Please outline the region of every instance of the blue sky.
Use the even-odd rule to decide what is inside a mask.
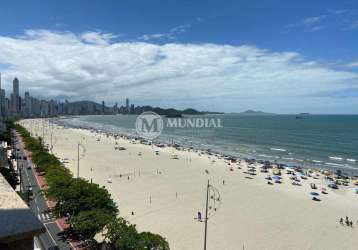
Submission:
[[[15,73],[34,95],[78,99],[92,99],[98,101],[105,99],[110,103],[121,101],[128,96],[137,103],[183,108],[189,106],[204,109],[231,111],[239,111],[250,108],[285,113],[305,112],[330,113],[357,113],[353,106],[357,104],[358,45],[358,1],[280,1],[276,0],[246,1],[197,1],[171,0],[137,1],[133,0],[123,1],[67,1],[2,1],[0,12],[0,54],[0,67],[3,73],[3,83],[8,87]],[[39,59],[35,64],[44,70],[32,67],[38,54]],[[217,64],[208,64],[206,60],[221,61]],[[296,75],[301,73],[307,80]],[[89,89],[98,89],[93,94]],[[99,60],[100,65],[95,63],[95,59]]]

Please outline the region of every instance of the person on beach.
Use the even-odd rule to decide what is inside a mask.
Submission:
[[[343,218],[340,218],[340,224],[343,225],[344,225],[343,220]]]

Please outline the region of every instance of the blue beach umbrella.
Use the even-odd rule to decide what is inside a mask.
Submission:
[[[282,178],[282,177],[275,175],[272,177],[272,179],[277,180],[281,180]]]
[[[310,192],[310,195],[313,196],[319,196],[319,193],[315,192]]]

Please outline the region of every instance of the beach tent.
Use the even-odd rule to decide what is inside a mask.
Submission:
[[[274,169],[273,172],[274,175],[281,175],[281,173],[279,169]]]
[[[333,174],[329,171],[325,170],[324,172],[323,170],[323,174],[327,176],[331,175]]]
[[[290,167],[286,167],[285,170],[289,173],[293,173],[296,171],[294,169]]]
[[[274,183],[281,183],[281,181],[282,177],[276,175],[271,178],[276,182]]]

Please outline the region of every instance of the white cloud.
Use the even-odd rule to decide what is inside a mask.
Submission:
[[[270,111],[295,112],[302,103],[318,110],[325,110],[327,98],[333,98],[331,94],[356,89],[358,74],[353,72],[336,70],[312,61],[306,61],[296,52],[274,52],[251,46],[237,46],[206,44],[186,44],[170,43],[159,45],[146,42],[112,42],[113,35],[96,32],[89,32],[78,34],[67,32],[62,33],[45,30],[28,30],[22,37],[12,37],[0,36],[0,65],[8,65],[3,71],[3,83],[10,89],[12,77],[17,76],[20,80],[20,88],[48,98],[61,96],[74,100],[78,99],[105,100],[109,102],[121,101],[128,96],[137,103],[167,106],[185,107],[192,106],[201,109],[236,111],[246,108],[261,108]],[[349,101],[342,98],[333,102],[345,112],[348,105],[358,104],[356,99]]]
[[[323,13],[325,14],[320,15],[302,18],[302,19],[296,22],[289,24],[285,26],[285,32],[288,32],[292,30],[301,30],[311,32],[315,32],[323,29],[323,28],[327,29],[329,28],[333,29],[337,29],[341,31],[349,31],[358,29],[357,10],[353,9],[347,10],[349,9],[329,9]]]
[[[300,28],[306,30],[304,31],[309,31],[313,32],[321,30],[323,27],[323,25],[321,23],[326,19],[327,15],[322,15],[318,16],[308,17],[304,18],[297,23],[290,24],[285,27],[287,31],[288,31],[292,29],[298,29]]]
[[[352,62],[348,64],[347,63],[347,67],[352,67],[353,68],[357,67],[358,69],[358,61],[354,61],[356,62]]]
[[[100,45],[108,45],[111,41],[113,39],[117,37],[119,37],[109,33],[91,32],[86,32],[82,34],[81,37],[84,42]]]
[[[302,24],[307,25],[312,25],[322,21],[326,18],[326,15],[322,15],[318,16],[304,18],[301,22]]]
[[[146,34],[139,37],[140,40],[148,41],[149,40],[155,40],[164,38],[171,39],[175,39],[175,37],[170,33],[157,33],[153,34],[146,35],[148,34]]]
[[[176,39],[176,36],[180,34],[184,33],[192,26],[188,24],[186,25],[180,25],[175,27],[171,29],[166,33],[161,33],[147,34],[143,35],[138,38],[140,40],[147,41],[152,40],[167,39],[171,40]]]

